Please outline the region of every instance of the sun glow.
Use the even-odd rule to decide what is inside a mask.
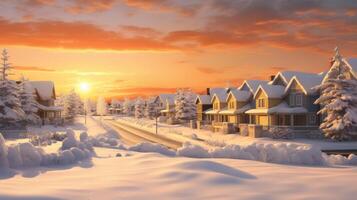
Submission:
[[[79,84],[79,88],[81,92],[85,93],[89,92],[90,88],[90,86],[87,82],[83,82]]]

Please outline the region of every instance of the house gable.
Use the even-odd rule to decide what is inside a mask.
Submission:
[[[286,86],[287,83],[285,81],[281,74],[282,73],[278,73],[272,82],[272,85],[279,85]]]

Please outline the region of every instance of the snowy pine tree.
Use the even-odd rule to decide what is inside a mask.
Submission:
[[[36,100],[32,91],[32,87],[29,82],[29,81],[22,77],[20,85],[20,90],[19,95],[23,111],[25,112],[25,119],[28,124],[40,124],[41,122],[41,118],[37,115],[38,109],[38,104]]]
[[[98,96],[97,105],[97,111],[96,109],[97,114],[103,116],[101,115],[106,115],[107,113],[107,108],[108,110],[107,105],[108,107],[106,100],[105,102],[105,98],[101,96],[99,98]]]
[[[148,99],[147,103],[146,101],[145,111],[144,113],[145,117],[150,119],[154,118],[158,115],[159,111],[159,105],[153,100],[155,99]]]
[[[141,98],[138,98],[135,103],[135,118],[142,118],[144,117],[145,103]]]
[[[63,110],[64,118],[69,122],[73,122],[77,114],[77,99],[76,94],[74,90],[71,90],[67,95],[63,96]]]
[[[1,61],[2,60],[1,66],[1,70],[2,74],[0,84],[0,128],[4,129],[13,128],[17,128],[25,126],[25,120],[24,116],[25,114],[21,107],[21,103],[19,97],[19,88],[18,84],[14,81],[7,78],[10,74],[9,72],[12,68],[9,62],[9,58],[8,53],[5,48],[2,53]]]
[[[179,89],[176,94],[175,99],[175,118],[179,120],[190,120],[195,118],[196,114],[195,95],[189,90]]]
[[[83,115],[84,113],[84,103],[81,98],[77,93],[75,93],[76,105],[76,114],[78,114]]]
[[[332,65],[321,85],[317,87],[321,94],[315,103],[320,104],[322,108],[319,112],[324,118],[320,126],[326,137],[336,140],[349,140],[357,136],[356,128],[357,126],[357,82],[351,75],[351,67],[343,57],[339,53],[338,49],[336,48],[336,53],[333,59]]]
[[[125,115],[129,116],[133,115],[132,110],[132,103],[129,99],[125,99],[123,105],[123,111]]]

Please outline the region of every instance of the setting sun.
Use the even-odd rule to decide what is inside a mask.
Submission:
[[[90,89],[90,85],[86,82],[82,82],[81,84],[80,82],[79,88],[81,92],[85,93],[89,91]]]

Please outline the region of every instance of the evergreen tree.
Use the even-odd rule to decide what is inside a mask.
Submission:
[[[84,103],[81,98],[77,93],[75,93],[76,105],[76,114],[78,114],[83,115],[84,113]]]
[[[138,98],[135,103],[135,118],[143,118],[144,116],[145,102],[140,98]]]
[[[196,117],[196,113],[195,96],[190,90],[180,89],[178,89],[175,98],[175,118],[179,120],[191,120],[195,118]]]
[[[71,90],[67,95],[63,96],[63,110],[64,118],[69,122],[73,122],[77,114],[77,99],[76,94],[74,90]]]
[[[145,110],[144,114],[146,118],[152,119],[152,118],[156,117],[159,111],[159,106],[156,102],[155,104],[154,98],[150,98],[146,103]]]
[[[41,123],[41,119],[40,118],[37,114],[38,110],[38,104],[34,97],[34,95],[32,91],[32,87],[28,81],[23,77],[22,77],[20,85],[20,90],[19,95],[23,111],[25,112],[25,119],[28,124],[39,124]]]
[[[125,99],[123,105],[123,111],[125,115],[129,116],[133,115],[132,110],[132,106],[133,106],[131,101],[129,99]]]
[[[357,126],[357,82],[351,75],[351,67],[343,57],[339,53],[338,49],[336,48],[336,53],[332,61],[332,65],[321,85],[317,87],[321,94],[315,103],[320,104],[322,108],[319,112],[324,118],[320,126],[326,137],[336,140],[349,140],[357,136],[356,128]]]
[[[1,56],[2,63],[1,68],[2,74],[0,84],[0,128],[17,128],[21,127],[25,125],[25,121],[24,116],[25,114],[21,107],[21,103],[19,97],[19,88],[18,84],[14,81],[7,78],[10,74],[9,72],[12,68],[9,62],[9,58],[8,53],[5,48],[2,52],[2,58]]]

